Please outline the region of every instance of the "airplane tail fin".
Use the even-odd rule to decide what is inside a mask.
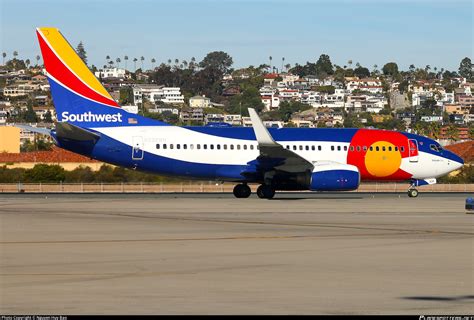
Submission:
[[[51,93],[57,114],[58,121],[68,122],[80,127],[92,128],[96,127],[133,125],[142,124],[166,125],[167,124],[129,113],[122,109],[102,85],[57,28],[41,27],[36,30],[50,86]]]

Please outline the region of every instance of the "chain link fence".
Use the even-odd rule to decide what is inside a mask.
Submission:
[[[32,193],[202,193],[219,193],[232,192],[233,188],[235,184],[231,183],[217,184],[214,182],[184,182],[182,183],[30,183],[0,184],[0,193],[15,193],[19,192]],[[359,188],[352,192],[407,192],[409,185],[408,183],[362,183]],[[474,184],[437,184],[418,187],[420,192],[474,192]],[[252,191],[256,191],[258,184],[250,184]]]

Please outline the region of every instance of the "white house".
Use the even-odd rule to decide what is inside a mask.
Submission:
[[[184,104],[184,97],[181,93],[179,87],[168,87],[153,85],[147,85],[138,85],[133,88],[134,103],[136,104],[143,103],[143,98],[153,103],[160,102],[171,104]]]
[[[126,73],[125,69],[117,68],[105,68],[107,69],[102,69],[98,71],[95,72],[95,76],[99,78],[125,78],[126,74]]]
[[[276,96],[273,95],[269,96],[262,96],[261,98],[263,105],[264,103],[265,109],[266,111],[270,111],[279,108],[280,100],[279,96]]]
[[[211,106],[211,99],[204,96],[194,96],[189,99],[189,104],[191,108],[207,108]]]

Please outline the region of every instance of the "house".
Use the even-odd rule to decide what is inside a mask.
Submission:
[[[441,116],[422,116],[420,119],[420,121],[427,122],[431,122],[442,123],[443,121],[443,117]]]
[[[207,108],[211,106],[211,100],[203,95],[204,96],[194,96],[189,99],[189,106],[192,108]]]
[[[229,114],[224,116],[224,122],[230,124],[234,126],[238,126],[242,125],[242,116],[239,114]]]
[[[273,86],[275,84],[276,86],[276,79],[280,77],[279,74],[275,73],[269,73],[264,76],[264,86]]]
[[[272,96],[262,96],[261,99],[266,111],[269,111],[274,110],[279,108],[280,102],[280,97],[271,95]]]
[[[224,114],[206,114],[204,118],[205,124],[214,123],[220,123],[224,122],[225,117]]]
[[[239,94],[240,94],[240,88],[237,86],[233,86],[224,89],[222,95],[225,96],[233,96]]]
[[[196,122],[200,122],[204,121],[204,116],[203,109],[201,108],[192,108],[187,109],[182,109],[179,116],[181,121],[185,122],[192,121]]]
[[[126,77],[126,73],[125,69],[117,68],[106,68],[95,72],[95,76],[98,78],[104,78],[102,79],[111,78],[116,78],[123,79]]]
[[[179,87],[168,87],[160,86],[149,84],[141,84],[133,87],[133,95],[135,104],[142,104],[144,99],[153,103],[162,102],[168,104],[184,104],[184,97],[181,93]]]
[[[457,125],[461,125],[464,124],[464,115],[462,114],[450,114],[449,117],[449,121]]]

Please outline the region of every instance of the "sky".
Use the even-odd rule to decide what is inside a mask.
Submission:
[[[372,69],[375,64],[380,68],[387,62],[396,62],[401,69],[407,70],[410,64],[420,67],[429,66],[457,71],[460,61],[465,57],[473,58],[473,0],[467,0],[331,0],[312,1],[306,0],[161,0],[136,0],[132,1],[106,0],[93,1],[89,0],[0,0],[0,51],[7,53],[11,59],[13,50],[18,51],[20,58],[36,61],[34,57],[40,53],[34,29],[39,26],[53,26],[59,28],[74,47],[82,40],[90,63],[100,67],[107,63],[105,57],[109,54],[113,59],[129,55],[128,68],[132,67],[134,57],[145,57],[145,68],[151,68],[151,58],[155,58],[158,63],[176,59],[189,61],[194,56],[198,62],[210,51],[226,51],[234,60],[234,69],[251,65],[269,64],[269,56],[273,57],[272,64],[280,69],[283,56],[287,64],[315,62],[321,54],[328,54],[335,65],[348,65],[348,59]]]

